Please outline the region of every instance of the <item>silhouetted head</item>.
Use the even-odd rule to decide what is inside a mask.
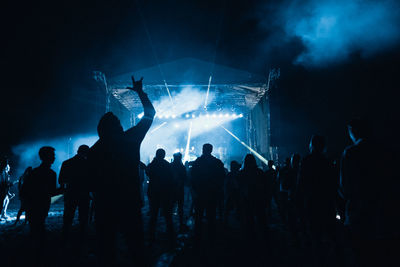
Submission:
[[[174,162],[182,162],[182,154],[179,152],[173,154]]]
[[[268,160],[268,165],[269,169],[273,169],[272,168],[274,164],[274,161],[272,160]]]
[[[111,112],[107,112],[107,113],[103,115],[98,124],[97,129],[98,134],[101,140],[102,139],[106,139],[119,136],[123,133],[123,129],[119,119]]]
[[[301,158],[299,154],[295,153],[293,155],[292,153],[291,162],[290,166],[293,168],[297,168],[299,167]]]
[[[79,146],[77,153],[78,155],[82,157],[86,157],[89,151],[89,146],[85,145],[80,145],[82,146]]]
[[[230,166],[230,170],[231,172],[235,172],[239,171],[239,170],[241,166],[237,161],[231,161]]]
[[[256,160],[254,156],[255,155],[249,154],[248,153],[245,157],[243,165],[243,169],[252,169],[257,168],[257,165]]]
[[[366,138],[368,135],[368,128],[367,124],[364,120],[360,119],[353,119],[347,124],[349,135],[351,139],[354,143],[358,141],[357,140],[364,138]]]
[[[160,160],[163,160],[165,157],[166,153],[164,149],[160,148],[161,149],[157,149],[156,154],[156,158]]]
[[[207,143],[208,144],[204,144],[202,150],[203,155],[211,155],[213,148],[213,146],[212,145]]]
[[[313,135],[310,142],[309,147],[310,152],[313,153],[323,153],[325,148],[325,139],[323,136],[317,135]]]
[[[47,146],[43,146],[45,147],[41,147],[39,151],[39,156],[42,162],[43,163],[47,165],[51,165],[54,163],[55,159],[55,150],[53,147]]]

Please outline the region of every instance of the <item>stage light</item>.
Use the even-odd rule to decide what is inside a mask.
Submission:
[[[185,117],[188,118],[191,116],[188,114],[186,114]]]
[[[195,149],[193,145],[191,148],[191,150],[194,150]]]
[[[212,114],[213,119],[214,118],[218,116],[216,114]]]
[[[177,123],[175,123],[174,126],[175,128],[179,128],[179,124]]]
[[[211,116],[208,114],[206,114],[206,117],[209,118]]]
[[[240,114],[238,117],[242,118],[243,116],[243,114]]]
[[[235,114],[234,112],[232,115],[233,118],[236,118],[237,116],[236,112]]]
[[[197,116],[194,114],[192,114],[192,118],[195,118]]]
[[[225,117],[229,117],[229,114],[227,113],[226,112]]]
[[[144,115],[144,113],[141,113],[137,116],[140,120]]]
[[[158,115],[158,116],[161,120],[163,117],[163,115]]]
[[[174,114],[170,117],[175,118],[176,118],[176,115]]]
[[[223,116],[222,112],[220,115],[219,113],[219,117],[222,118]]]
[[[169,115],[165,115],[165,118],[168,119],[169,117]]]

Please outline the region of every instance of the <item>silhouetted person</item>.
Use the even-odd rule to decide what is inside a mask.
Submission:
[[[369,264],[377,266],[381,263],[373,261],[376,254],[376,248],[377,222],[379,214],[378,207],[378,200],[381,186],[380,183],[384,183],[386,177],[382,177],[383,172],[378,169],[380,166],[375,164],[371,164],[371,156],[376,154],[377,148],[369,139],[366,122],[358,119],[354,119],[348,125],[348,132],[353,144],[345,149],[341,161],[341,191],[345,201],[345,226],[349,234],[352,245],[359,265],[366,266]],[[386,189],[387,193],[390,190]]]
[[[30,174],[31,176],[32,168],[33,167],[28,167],[18,181],[18,187],[20,203],[20,207],[17,214],[15,223],[13,224],[16,225],[20,220],[21,215],[22,217],[22,213],[26,211],[26,205],[27,205],[26,201],[26,197],[22,189],[26,179]],[[26,217],[24,221],[25,223],[28,221]]]
[[[321,265],[323,258],[322,243],[323,239],[329,238],[331,240],[334,233],[335,222],[336,218],[335,202],[336,198],[336,181],[333,172],[332,166],[329,159],[324,155],[325,145],[325,141],[324,137],[315,134],[311,139],[309,147],[310,153],[301,160],[298,183],[298,196],[306,224],[306,229],[308,234],[311,239],[312,245],[314,252],[314,259],[316,264]]]
[[[174,196],[174,178],[170,164],[165,159],[165,149],[157,149],[155,159],[146,167],[146,173],[149,178],[148,191],[148,195],[150,207],[150,216],[149,229],[152,242],[155,238],[156,225],[158,214],[160,210],[165,218],[168,233],[170,241],[174,241],[174,233],[172,217],[172,207]]]
[[[10,218],[7,214],[7,209],[11,198],[15,197],[14,196],[11,192],[10,194],[10,188],[11,188],[13,184],[10,180],[10,174],[9,176],[10,168],[7,158],[3,158],[2,161],[0,168],[1,172],[0,181],[0,206],[1,204],[0,211],[0,219],[3,220],[7,220]]]
[[[76,209],[78,208],[79,215],[80,233],[81,239],[84,239],[88,224],[89,202],[90,202],[89,195],[89,173],[88,169],[87,156],[89,149],[88,145],[81,145],[78,149],[77,155],[72,158],[65,161],[62,164],[59,176],[59,183],[64,190],[64,203],[63,226],[63,241],[66,242],[71,228]]]
[[[241,165],[236,161],[231,161],[230,166],[230,171],[227,175],[225,181],[225,194],[226,198],[225,205],[225,210],[224,219],[225,223],[227,222],[229,214],[232,210],[235,210],[238,214],[239,210],[239,193],[238,176]]]
[[[267,199],[267,181],[263,172],[257,165],[255,157],[251,154],[247,154],[244,160],[243,166],[238,175],[238,182],[243,210],[242,211],[243,221],[245,230],[249,238],[252,239],[256,237],[256,227],[258,226],[264,238],[266,237],[266,210],[265,208]]]
[[[280,209],[279,210],[281,216],[285,224],[286,222],[287,224],[288,216],[288,198],[289,192],[290,176],[290,158],[286,158],[285,163],[285,165],[281,168],[280,168],[278,173],[277,180],[279,183],[279,191],[278,200]]]
[[[33,169],[30,175],[25,180],[23,187],[23,191],[26,198],[26,213],[30,228],[31,235],[36,251],[35,256],[39,260],[41,259],[45,240],[45,221],[47,217],[51,202],[51,197],[57,195],[57,180],[56,173],[51,169],[51,165],[54,163],[55,157],[55,150],[53,147],[45,146],[39,149],[39,155],[41,162],[40,166]]]
[[[297,241],[297,220],[298,216],[297,211],[297,205],[296,198],[297,184],[300,165],[301,158],[299,154],[292,154],[290,162],[290,167],[287,175],[287,179],[284,186],[288,192],[287,207],[287,215],[286,215],[288,222],[288,226],[293,238]]]
[[[220,195],[223,189],[223,184],[225,173],[223,162],[211,155],[213,148],[212,144],[204,144],[203,147],[202,155],[193,162],[191,170],[191,183],[193,191],[193,197],[195,212],[195,237],[196,241],[200,241],[202,233],[203,219],[204,211],[206,215],[208,223],[208,233],[209,241],[213,244],[216,233],[216,211],[218,203],[220,199]]]
[[[174,179],[174,202],[176,202],[178,206],[178,212],[180,224],[180,228],[182,229],[185,224],[184,223],[184,207],[185,189],[185,185],[187,180],[187,176],[186,167],[183,165],[182,160],[182,154],[179,152],[173,155],[174,158],[172,163],[171,164],[172,171]]]
[[[275,197],[277,198],[276,190],[275,190],[278,186],[279,185],[277,179],[277,172],[274,168],[274,161],[272,160],[268,160],[268,170],[265,171],[265,177],[267,184],[267,188],[266,203],[266,207],[268,214],[268,216],[271,216],[272,204],[272,198]],[[277,199],[274,200],[277,201]]]
[[[88,156],[91,172],[95,202],[95,217],[98,239],[100,263],[109,267],[115,263],[116,249],[115,240],[116,234],[119,230],[124,237],[134,260],[139,264],[144,264],[145,257],[144,252],[144,236],[141,210],[142,204],[139,172],[140,152],[140,146],[153,121],[155,110],[148,97],[142,88],[142,79],[136,82],[132,76],[133,87],[129,88],[137,93],[144,108],[144,115],[136,126],[124,131],[118,118],[111,112],[106,113],[100,120],[97,128],[100,139],[91,147]]]

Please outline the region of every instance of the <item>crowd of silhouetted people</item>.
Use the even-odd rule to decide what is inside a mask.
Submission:
[[[182,162],[182,153],[174,153],[172,163],[166,160],[166,151],[162,149],[155,150],[155,157],[147,166],[140,161],[140,146],[153,121],[156,111],[142,88],[142,79],[136,82],[132,76],[133,85],[130,89],[137,93],[144,107],[144,115],[137,125],[124,131],[118,118],[111,111],[102,117],[97,128],[99,139],[92,147],[81,145],[74,157],[63,162],[58,179],[51,167],[55,159],[55,148],[44,146],[39,151],[40,167],[26,169],[18,184],[21,206],[17,216],[17,224],[22,213],[25,212],[38,262],[43,257],[45,240],[45,221],[49,211],[52,197],[64,194],[62,245],[68,244],[75,211],[78,210],[80,240],[84,243],[88,233],[88,225],[94,215],[97,243],[97,258],[102,266],[114,266],[117,256],[116,235],[121,233],[130,252],[132,262],[140,266],[149,265],[148,250],[157,239],[157,221],[160,213],[165,220],[168,240],[172,248],[175,244],[178,231],[188,231],[187,218],[194,217],[193,241],[195,249],[205,246],[209,249],[213,248],[218,237],[217,222],[228,225],[231,220],[238,220],[244,238],[250,242],[268,242],[271,214],[276,211],[290,235],[290,242],[296,246],[307,245],[311,248],[314,266],[325,266],[328,253],[342,255],[344,246],[351,248],[355,266],[381,265],[394,243],[385,242],[392,239],[394,227],[388,227],[394,199],[393,189],[384,187],[390,185],[391,173],[380,168],[377,159],[372,163],[371,158],[378,157],[379,147],[368,139],[368,128],[363,120],[355,119],[348,123],[348,132],[353,144],[345,149],[341,161],[332,161],[325,155],[326,143],[323,136],[313,135],[309,145],[309,154],[303,157],[295,153],[281,165],[269,159],[266,166],[257,164],[257,158],[252,154],[245,155],[243,162],[231,161],[229,171],[224,167],[224,163],[213,155],[213,145],[203,144],[202,155],[192,162]],[[5,200],[10,197],[8,189],[10,184],[6,177],[6,164],[2,161],[1,201],[3,213]],[[149,205],[149,242],[145,242],[142,208],[146,198]],[[173,214],[176,208],[180,226],[174,225]],[[191,209],[184,209],[185,204]]]

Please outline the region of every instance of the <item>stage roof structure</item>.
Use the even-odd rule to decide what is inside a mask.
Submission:
[[[268,87],[268,78],[263,76],[232,68],[192,58],[185,58],[154,66],[149,68],[127,73],[113,77],[107,77],[105,84],[107,91],[113,95],[119,102],[131,112],[136,114],[142,111],[142,107],[139,99],[135,93],[125,88],[131,85],[131,75],[134,74],[137,79],[144,76],[144,89],[152,101],[160,99],[168,95],[167,86],[173,98],[173,96],[185,87],[190,86],[194,87],[201,91],[207,92],[209,86],[210,76],[212,74],[209,91],[214,95],[213,99],[207,106],[207,110],[212,111],[217,111],[230,109],[236,112],[248,112],[255,106],[266,92]]]

